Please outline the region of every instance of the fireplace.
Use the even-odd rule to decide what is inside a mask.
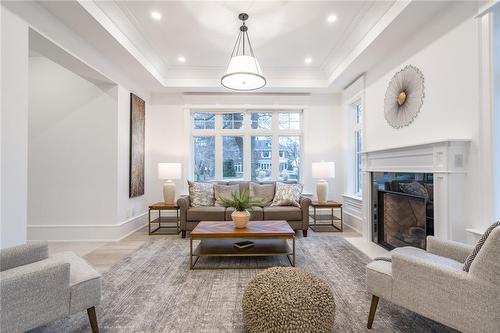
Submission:
[[[425,235],[433,235],[442,239],[463,241],[466,237],[465,232],[468,206],[464,196],[467,191],[467,175],[469,140],[451,139],[405,146],[363,151],[362,156],[363,180],[363,222],[361,230],[366,238],[389,248],[405,245],[425,247]],[[394,210],[397,206],[402,210]],[[385,207],[391,208],[386,212]],[[387,227],[387,222],[392,224]]]
[[[373,215],[372,240],[385,248],[390,250],[396,247],[412,246],[425,249],[427,236],[434,235],[433,173],[378,172],[372,172],[371,176],[372,180],[372,209]]]

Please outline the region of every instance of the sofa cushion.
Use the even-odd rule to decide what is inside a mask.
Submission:
[[[192,207],[188,209],[187,214],[187,220],[190,221],[225,221],[225,208],[218,206],[211,206],[209,207]]]
[[[300,197],[303,187],[301,184],[289,184],[278,182],[277,181],[276,186],[275,195],[271,206],[293,206],[300,207],[299,200],[300,202]]]
[[[257,200],[262,202],[262,206],[270,206],[273,201],[275,189],[275,185],[273,184],[261,184],[253,183],[253,182],[249,184],[249,194],[251,199],[253,200]]]
[[[198,207],[213,206],[215,201],[214,194],[214,187],[213,183],[209,183],[195,182],[188,181],[189,189],[190,202],[192,207]]]
[[[70,264],[70,314],[76,313],[99,304],[101,299],[101,274],[99,273],[83,259],[74,253],[72,252],[59,252],[50,257]]]
[[[240,188],[238,184],[232,185],[225,185],[215,184],[214,187],[215,202],[215,206],[223,206],[220,202],[221,198],[222,199],[230,200],[233,199],[233,195],[239,196],[240,192]]]
[[[229,180],[228,185],[239,185],[240,189],[240,193],[249,193],[249,181],[230,181]]]
[[[300,208],[292,206],[272,206],[268,207],[263,207],[263,214],[264,220],[287,220],[291,221],[296,220],[302,220],[302,212]]]

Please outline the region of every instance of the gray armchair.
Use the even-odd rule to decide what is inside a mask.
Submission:
[[[381,260],[376,260],[367,265],[367,291],[372,294],[372,302],[368,319],[368,328],[372,327],[379,297],[392,302],[426,317],[463,332],[500,332],[500,228],[495,228],[491,233],[472,263],[469,272],[463,271],[464,261],[472,251],[474,247],[455,242],[440,240],[434,237],[427,237],[427,251],[411,247],[396,248]]]
[[[95,308],[100,303],[101,295],[101,275],[96,271],[84,260],[72,252],[62,252],[49,257],[47,242],[35,242],[0,250],[0,332],[23,332],[86,309],[88,314],[93,333],[99,333]]]

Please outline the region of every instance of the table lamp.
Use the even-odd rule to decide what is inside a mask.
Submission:
[[[158,163],[158,178],[165,180],[163,187],[163,192],[164,200],[165,204],[173,205],[175,202],[175,183],[171,180],[181,179],[181,163]]]
[[[312,162],[312,177],[321,179],[316,186],[318,202],[323,203],[327,201],[328,195],[328,183],[325,179],[331,178],[335,178],[335,162]]]

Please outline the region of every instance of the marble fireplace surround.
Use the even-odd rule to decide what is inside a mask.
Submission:
[[[467,172],[468,153],[471,140],[454,139],[436,141],[408,146],[402,146],[377,150],[365,151],[362,154],[363,184],[363,235],[370,241],[372,236],[372,227],[371,186],[372,172],[399,172],[422,173],[433,173],[434,184],[434,226],[435,236],[445,239],[458,240],[465,238],[465,223],[464,210],[466,206],[464,190]]]

